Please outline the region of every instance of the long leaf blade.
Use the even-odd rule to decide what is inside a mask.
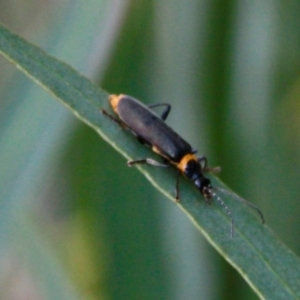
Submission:
[[[228,206],[232,209],[237,226],[235,239],[230,239],[230,222],[225,212],[216,203],[211,206],[206,205],[199,194],[191,184],[183,180],[181,190],[182,200],[179,206],[207,238],[210,242],[240,273],[261,298],[270,299],[300,299],[300,263],[298,258],[278,240],[267,226],[263,226],[259,220],[249,209],[238,203],[230,196],[223,197]],[[154,156],[151,152],[134,141],[133,137],[126,133],[99,112],[100,108],[108,109],[107,99],[108,94],[97,87],[67,65],[49,56],[41,50],[14,34],[4,27],[0,25],[0,52],[9,60],[44,88],[49,91],[66,106],[70,108],[74,114],[98,132],[107,141],[127,158]],[[147,166],[138,167],[152,184],[166,196],[174,201],[174,186],[175,174],[174,170],[163,170]],[[223,186],[219,180],[212,178],[214,186]]]

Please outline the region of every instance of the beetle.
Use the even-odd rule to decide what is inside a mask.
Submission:
[[[233,237],[233,217],[231,211],[221,198],[217,196],[214,189],[235,196],[238,200],[247,204],[257,211],[264,224],[264,218],[262,212],[253,204],[223,189],[212,187],[211,182],[205,175],[206,172],[217,172],[220,168],[209,168],[206,156],[196,156],[197,150],[193,149],[191,145],[180,136],[169,126],[165,122],[170,112],[171,108],[170,104],[164,103],[154,104],[147,106],[130,96],[121,94],[119,95],[109,95],[109,101],[113,110],[118,116],[118,118],[114,117],[105,110],[101,110],[102,113],[121,126],[128,130],[143,144],[150,146],[153,151],[163,158],[164,163],[149,158],[127,161],[128,166],[132,166],[136,164],[148,164],[160,167],[166,167],[173,165],[177,168],[177,172],[175,194],[176,201],[179,201],[179,179],[182,174],[194,183],[194,184],[204,197],[206,202],[210,203],[214,197],[225,209],[232,223],[231,230],[231,234]],[[165,105],[165,109],[160,117],[153,112],[152,108]]]

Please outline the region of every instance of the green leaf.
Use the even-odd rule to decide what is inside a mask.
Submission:
[[[83,281],[75,280],[70,274],[74,273],[72,266],[78,266],[74,263],[67,266],[61,262],[66,260],[62,255],[68,234],[63,238],[53,234],[52,228],[48,222],[40,218],[43,209],[45,191],[57,176],[55,172],[60,164],[60,160],[75,129],[78,122],[69,112],[42,89],[35,85],[19,71],[8,64],[7,72],[2,68],[3,78],[9,78],[0,90],[2,106],[0,128],[0,163],[1,167],[0,178],[0,254],[13,253],[13,259],[22,262],[45,299],[82,299],[84,287]],[[53,5],[40,14],[51,16],[51,24],[47,18],[40,18],[27,26],[25,30],[27,35],[55,55],[73,64],[80,70],[92,76],[97,73],[97,77],[102,75],[99,65],[94,63],[95,48],[98,54],[97,61],[101,66],[106,62],[113,39],[106,39],[107,32],[111,32],[112,26],[105,26],[108,15],[115,13],[115,9],[111,9],[110,1],[91,1],[88,6],[84,3],[73,4],[71,9],[60,5],[58,14],[51,15],[50,10],[58,12]],[[0,286],[0,298],[7,298],[9,292],[6,284]],[[38,230],[34,230],[34,226],[38,228],[44,225],[43,240],[39,236]],[[53,241],[60,238],[64,241],[58,249]],[[102,273],[96,258],[92,261],[98,268],[98,274]],[[10,276],[5,269],[1,267],[1,276]],[[64,216],[68,222],[73,223],[69,216]],[[49,215],[56,212],[47,209]],[[106,51],[98,48],[99,43]],[[7,74],[15,73],[10,79]],[[84,28],[86,33],[78,34]],[[47,244],[47,251],[44,251],[44,244]],[[1,57],[4,67],[6,62]],[[50,222],[54,226],[58,223]],[[63,201],[68,197],[64,195]],[[27,236],[30,236],[30,243]]]
[[[230,238],[230,221],[226,212],[216,201],[211,205],[207,205],[200,194],[190,182],[181,180],[181,202],[177,204],[209,241],[229,263],[233,265],[260,297],[267,299],[300,299],[300,261],[294,254],[281,243],[266,225],[262,225],[260,220],[250,208],[241,203],[236,201],[234,197],[222,195],[222,199],[232,211],[236,226],[234,239]],[[66,106],[80,119],[96,130],[102,137],[127,158],[133,158],[156,157],[148,148],[140,146],[132,135],[121,129],[115,123],[100,113],[100,108],[108,109],[108,93],[98,88],[87,79],[79,74],[67,65],[51,57],[41,50],[1,26],[0,31],[0,50],[3,55],[25,73],[49,92]],[[161,169],[145,165],[137,167],[158,190],[175,203],[174,198],[174,188],[176,173],[173,169]],[[217,178],[211,178],[214,186],[223,187],[222,183]]]

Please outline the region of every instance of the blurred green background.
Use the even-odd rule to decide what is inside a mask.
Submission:
[[[300,251],[299,227],[300,167],[300,30],[300,3],[296,1],[278,1],[130,0],[90,0],[30,1],[13,0],[0,2],[0,21],[52,55],[68,63],[111,93],[127,93],[147,103],[168,102],[173,105],[168,123],[209,159],[210,165],[223,167],[220,178],[236,192],[259,206],[264,213],[268,224],[286,245],[299,255]],[[245,282],[214,250],[172,202],[166,200],[133,168],[127,168],[125,160],[108,145],[92,130],[77,120],[71,113],[0,56],[0,299],[242,299],[258,299]]]

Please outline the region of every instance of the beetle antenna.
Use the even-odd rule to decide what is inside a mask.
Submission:
[[[258,207],[245,199],[240,197],[233,193],[224,189],[220,188],[214,188],[214,189],[219,191],[227,195],[229,195],[236,199],[238,201],[243,203],[247,205],[257,212],[260,216],[263,224],[265,223],[265,219],[262,212],[261,211]]]
[[[226,212],[228,216],[231,221],[231,238],[233,238],[234,234],[234,221],[232,213],[230,209],[229,208],[221,198],[214,192],[213,193],[212,191],[211,196],[214,198],[219,202]]]

